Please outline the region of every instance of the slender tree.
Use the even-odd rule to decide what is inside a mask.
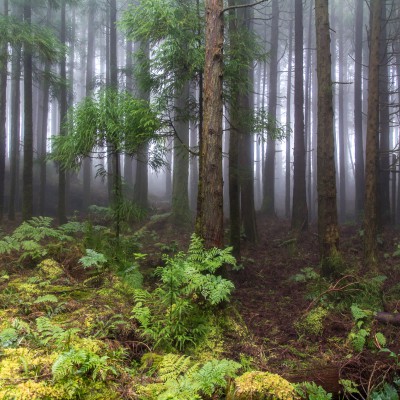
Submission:
[[[378,158],[379,138],[378,134],[379,126],[379,47],[381,4],[381,0],[372,0],[371,5],[370,54],[369,59],[368,88],[368,103],[366,153],[365,178],[365,207],[364,230],[364,259],[365,265],[371,272],[376,269],[378,258],[377,244],[378,220],[378,202],[377,198],[378,176]]]
[[[308,213],[306,197],[306,181],[305,177],[306,169],[306,159],[304,137],[304,114],[303,105],[304,101],[303,82],[303,5],[302,0],[295,0],[295,77],[294,112],[295,116],[294,137],[294,161],[293,192],[292,215],[292,228],[298,230],[304,230],[308,228]]]
[[[23,152],[23,193],[22,216],[25,221],[31,218],[33,214],[33,115],[32,92],[32,69],[33,71],[32,50],[27,42],[24,45],[23,59],[24,71],[24,129]],[[31,5],[31,1],[27,0],[24,5],[23,12],[24,20],[27,25],[31,25],[31,18],[32,12]]]
[[[274,133],[276,126],[276,119],[278,85],[278,51],[279,29],[279,4],[278,0],[272,0],[271,42],[269,56],[270,71],[269,76],[269,94],[268,113],[272,120],[271,129],[267,139],[267,147],[264,172],[263,201],[262,210],[268,215],[275,215],[275,161],[276,147]]]
[[[354,103],[354,137],[355,171],[355,211],[356,219],[359,220],[363,212],[364,204],[364,157],[363,142],[362,97],[362,57],[363,25],[363,10],[364,0],[356,0],[356,12],[354,34]]]
[[[8,53],[8,49],[6,41],[0,48],[0,65],[1,69],[0,76],[0,221],[2,220],[4,212],[4,199],[5,201],[4,192],[5,166],[6,150],[6,111],[7,89],[7,73]],[[3,10],[4,16],[8,16],[8,0],[4,0],[3,5],[4,9]]]
[[[330,37],[330,33],[328,7],[328,0],[315,0],[315,13],[317,48],[318,103],[317,156],[317,180],[318,202],[318,231],[320,247],[320,254],[322,266],[322,274],[328,276],[334,273],[335,264],[339,256],[339,234],[337,220],[336,187],[333,118],[331,68]]]

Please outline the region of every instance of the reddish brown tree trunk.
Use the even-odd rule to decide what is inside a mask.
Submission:
[[[322,273],[325,275],[331,275],[334,271],[335,260],[338,254],[339,236],[337,221],[336,188],[336,177],[335,168],[334,145],[331,68],[330,39],[330,34],[328,8],[328,0],[315,0],[315,7],[316,17],[317,63],[318,91],[318,113],[317,146],[317,179],[318,201],[318,229],[320,248],[320,255],[322,263]]]
[[[222,111],[223,107],[222,94],[223,67],[222,62],[223,38],[223,0],[205,0],[206,22],[205,61],[203,91],[203,125],[200,155],[202,159],[200,173],[199,196],[199,205],[196,228],[197,232],[204,240],[207,247],[214,246],[221,246],[223,242],[223,190],[222,167]]]

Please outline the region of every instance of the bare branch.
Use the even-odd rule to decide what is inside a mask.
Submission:
[[[232,9],[244,8],[248,7],[252,7],[270,0],[259,0],[254,3],[250,4],[246,4],[230,6],[223,9],[222,12],[223,13]]]

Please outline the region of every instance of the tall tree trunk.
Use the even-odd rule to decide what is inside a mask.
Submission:
[[[60,167],[59,170],[58,195],[58,221],[60,225],[67,221],[66,214],[66,171]],[[60,135],[65,135],[65,119],[67,115],[67,88],[65,84],[62,84],[59,95],[60,124]],[[61,18],[60,39],[61,43],[66,44],[66,0],[62,0],[61,5]],[[60,62],[60,77],[64,83],[67,77],[66,72],[66,56],[64,55]]]
[[[22,216],[25,221],[31,218],[33,213],[33,115],[32,92],[32,55],[28,45],[24,44],[24,109],[24,136],[23,159],[23,195]],[[31,7],[31,1],[29,0],[25,2],[24,9],[24,20],[29,26],[31,23],[31,16],[32,12]]]
[[[258,236],[255,211],[254,192],[254,141],[252,133],[249,129],[247,124],[243,123],[244,117],[240,124],[239,161],[240,168],[241,208],[241,213],[244,231],[246,239],[255,244],[258,240]],[[247,89],[240,94],[239,103],[242,115],[254,115],[253,89],[254,85],[254,65],[250,63],[244,72],[244,76],[247,76]],[[253,16],[253,12],[251,7],[238,9],[238,15],[241,21],[243,28],[251,32],[253,28],[252,24]],[[276,0],[274,0],[274,13],[279,14],[278,6]],[[275,115],[276,113],[276,97],[275,99]],[[250,1],[246,0],[246,4],[249,5]]]
[[[94,87],[94,77],[95,67],[94,63],[95,57],[95,31],[94,27],[95,23],[95,14],[96,4],[94,0],[91,0],[88,5],[88,13],[87,18],[88,18],[87,41],[87,50],[86,54],[87,58],[86,63],[86,96],[90,96],[92,94]],[[91,189],[92,180],[91,176],[92,164],[90,157],[86,157],[83,161],[83,211],[87,213],[88,208],[91,203],[91,195],[92,187]]]
[[[354,48],[355,52],[354,79],[354,143],[355,165],[355,212],[356,220],[359,221],[363,213],[364,205],[364,191],[365,187],[364,176],[364,158],[363,135],[362,99],[362,52],[363,30],[363,8],[364,0],[356,0],[356,11]]]
[[[278,82],[278,51],[279,29],[279,5],[278,0],[272,0],[272,7],[271,40],[271,45],[269,54],[270,62],[269,87],[269,92],[268,115],[272,118],[271,130],[268,134],[267,143],[267,149],[265,163],[263,195],[263,204],[262,208],[265,213],[270,216],[275,214],[275,161],[276,147],[275,140],[276,118]]]
[[[223,107],[222,94],[222,70],[223,58],[222,54],[223,42],[223,0],[206,0],[205,4],[206,20],[205,49],[204,85],[203,94],[204,98],[203,109],[203,126],[200,155],[202,159],[200,172],[199,195],[199,204],[196,227],[196,231],[204,240],[206,247],[221,246],[223,242],[223,193],[222,170],[222,111]]]
[[[364,230],[364,262],[366,267],[371,271],[375,271],[377,266],[378,256],[377,242],[378,222],[378,202],[377,198],[378,178],[378,157],[379,139],[378,135],[379,127],[379,49],[381,4],[381,0],[371,0],[371,7],[372,19],[370,33],[370,47],[369,66],[368,83],[369,87],[368,96],[368,104],[366,154],[365,179],[365,207]]]
[[[318,231],[320,247],[320,254],[322,266],[322,275],[329,276],[335,273],[335,266],[339,256],[339,234],[337,220],[336,185],[333,118],[331,68],[330,37],[330,33],[328,9],[328,0],[315,0],[315,11],[317,50],[318,101],[317,170],[318,210]]]
[[[134,193],[134,200],[138,205],[144,209],[148,209],[148,171],[149,147],[147,143],[141,146],[137,154],[137,161],[135,182]],[[150,49],[148,43],[142,43],[137,44],[146,55],[146,57],[150,57]],[[149,100],[150,96],[149,92],[139,88],[138,93],[138,97],[145,100]]]
[[[172,216],[175,223],[182,224],[186,223],[190,221],[189,199],[188,192],[189,166],[189,155],[188,151],[189,143],[189,122],[185,113],[189,99],[189,82],[186,82],[177,94],[175,101],[175,114],[176,116],[174,144],[173,178],[172,197]]]
[[[303,82],[303,7],[302,0],[295,0],[295,95],[294,97],[295,105],[294,150],[294,163],[293,186],[292,221],[292,228],[299,231],[308,229],[308,213],[306,197],[306,180],[305,176],[306,170],[306,160],[304,136],[304,116],[303,105],[304,101]]]
[[[345,120],[344,95],[345,68],[344,51],[344,24],[343,22],[344,18],[343,7],[339,7],[339,23],[338,54],[339,86],[338,99],[338,119],[339,155],[339,220],[343,222],[346,217],[346,161],[345,128],[344,124]]]
[[[383,1],[381,5],[381,28],[380,32],[379,59],[380,64],[379,71],[379,110],[380,114],[379,123],[380,138],[379,142],[380,162],[380,171],[378,179],[379,190],[378,191],[379,195],[378,199],[379,219],[380,224],[384,225],[390,222],[390,196],[389,192],[390,168],[389,139],[390,133],[389,120],[390,122],[389,109],[389,93],[388,89],[389,81],[388,67],[387,39],[386,2]]]
[[[292,71],[292,61],[293,31],[293,21],[291,18],[289,28],[289,32],[288,65],[287,91],[286,96],[286,161],[285,184],[285,214],[286,218],[290,218],[291,179],[291,135],[291,101]]]
[[[20,153],[19,149],[20,145],[20,89],[21,67],[21,45],[16,44],[13,48],[12,53],[11,80],[11,115],[10,138],[10,192],[8,212],[8,217],[11,221],[15,219],[16,205],[18,184],[19,168],[19,159]]]
[[[7,89],[7,75],[8,69],[7,65],[8,61],[8,50],[7,43],[4,43],[0,49],[0,65],[1,69],[0,76],[0,222],[2,221],[4,212],[4,205],[5,198],[4,193],[5,185],[5,169],[6,147],[6,111]],[[3,3],[4,8],[3,10],[4,16],[8,16],[8,0],[4,0]]]

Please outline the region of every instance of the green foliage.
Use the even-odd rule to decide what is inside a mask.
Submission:
[[[79,261],[83,268],[91,268],[93,267],[98,270],[104,269],[103,268],[107,261],[106,257],[102,254],[97,252],[94,250],[90,249],[86,249],[86,255],[80,258]]]
[[[23,22],[12,16],[8,16],[0,15],[0,43],[9,43],[14,46],[19,45],[27,46],[32,52],[38,54],[41,58],[46,59],[52,62],[55,62],[61,59],[65,52],[65,48],[57,38],[53,31],[37,24],[30,24]]]
[[[45,317],[40,317],[36,319],[37,339],[41,345],[50,346],[55,346],[56,349],[69,349],[72,341],[76,336],[80,329],[76,328],[70,328],[66,330],[59,326],[52,323],[50,319]]]
[[[296,385],[296,392],[302,397],[300,398],[311,400],[331,400],[332,398],[332,394],[326,392],[322,387],[318,385],[313,382],[305,382],[300,384]]]
[[[116,373],[115,369],[111,366],[107,364],[108,356],[100,356],[90,351],[83,349],[77,349],[72,348],[67,352],[62,353],[53,364],[52,369],[53,378],[57,381],[70,379],[74,376],[86,376],[93,380],[100,380],[105,381],[109,373],[117,374]]]
[[[295,282],[301,282],[301,283],[314,280],[319,280],[320,276],[319,275],[313,268],[309,267],[301,268],[301,272],[291,277],[291,279]]]
[[[135,306],[133,310],[133,317],[139,321],[143,335],[148,337],[154,341],[156,346],[174,347],[182,350],[189,344],[196,345],[207,329],[208,314],[214,306],[229,299],[230,294],[234,287],[232,282],[217,275],[217,270],[224,264],[235,265],[235,259],[231,254],[231,249],[204,249],[201,239],[193,234],[187,254],[180,252],[174,257],[165,256],[166,266],[156,268],[156,274],[160,279],[160,285],[152,293],[141,289],[135,292]]]
[[[255,371],[245,373],[234,380],[234,384],[227,396],[227,400],[245,400],[249,399],[260,400],[295,400],[297,397],[295,391],[295,387],[289,382],[280,376],[279,375],[267,372]]]
[[[19,227],[17,227],[11,235],[3,237],[0,241],[0,254],[6,254],[15,253],[19,255],[18,263],[28,259],[37,261],[44,258],[49,254],[52,244],[62,242],[73,240],[71,236],[67,235],[60,229],[51,227],[52,222],[52,218],[46,217],[35,217],[28,221],[24,221]]]
[[[294,323],[296,331],[300,336],[305,335],[318,336],[322,334],[324,326],[323,325],[324,320],[328,312],[325,308],[321,307],[317,307],[313,309],[304,316]]]
[[[94,151],[98,152],[99,157],[103,158],[108,155],[101,150],[107,145],[112,147],[112,151],[132,155],[136,154],[144,143],[156,142],[157,138],[156,132],[160,127],[160,122],[147,101],[135,99],[129,92],[119,92],[112,89],[102,89],[93,97],[87,97],[70,110],[70,116],[67,120],[69,124],[67,136],[52,136],[53,148],[52,159],[59,162],[65,169],[78,169],[83,159],[88,156]],[[150,161],[151,167],[159,167],[162,163],[159,157],[159,153],[155,151]]]
[[[202,365],[199,363],[193,363],[189,357],[172,354],[166,354],[158,364],[158,379],[163,383],[150,384],[140,390],[146,399],[155,399],[162,400],[171,399],[178,400],[197,399],[201,400],[206,396],[211,396],[219,389],[224,389],[227,385],[227,378],[233,378],[241,365],[233,361],[224,359],[220,360],[213,359]]]
[[[394,384],[384,383],[383,387],[377,389],[372,392],[370,398],[372,400],[399,400],[398,387],[399,386]]]

